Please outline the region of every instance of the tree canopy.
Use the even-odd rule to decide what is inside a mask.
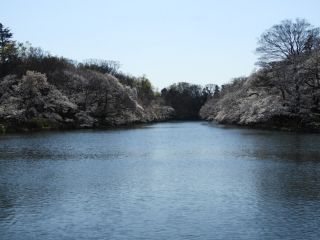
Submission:
[[[177,118],[182,119],[197,119],[199,116],[199,111],[201,107],[209,97],[213,96],[215,87],[208,85],[203,88],[199,85],[184,82],[180,82],[172,85],[167,88],[162,89],[161,94],[165,101],[165,103],[173,107],[176,112]]]
[[[261,64],[276,61],[286,60],[291,61],[304,53],[308,53],[319,45],[319,28],[314,27],[304,19],[296,19],[295,21],[289,20],[285,20],[280,23],[273,26],[262,34],[258,42],[258,46],[255,51],[260,55],[259,62]]]
[[[0,76],[3,75],[4,75],[8,72],[7,70],[8,66],[8,62],[13,61],[14,57],[15,59],[16,49],[15,43],[12,39],[13,34],[11,32],[9,28],[4,27],[4,25],[0,23]]]

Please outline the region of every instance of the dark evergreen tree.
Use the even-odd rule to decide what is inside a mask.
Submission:
[[[10,62],[13,62],[15,58],[16,54],[16,50],[15,43],[12,39],[12,35],[13,35],[10,30],[11,29],[6,28],[1,22],[0,24],[0,77],[1,77],[7,74],[9,68]]]
[[[11,41],[12,35],[12,34],[9,29],[4,27],[2,23],[0,23],[0,59],[2,64],[6,62],[8,56],[8,52],[10,49],[10,45],[14,44],[13,43],[12,39]]]

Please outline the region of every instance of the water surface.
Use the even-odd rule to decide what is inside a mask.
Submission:
[[[0,229],[1,239],[41,240],[46,239],[243,239],[320,239],[320,135],[228,128],[204,122],[174,122],[149,125],[140,128],[105,131],[92,131],[50,132],[0,136]]]

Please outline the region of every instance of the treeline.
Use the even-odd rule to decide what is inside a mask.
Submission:
[[[119,71],[120,64],[114,61],[90,59],[79,63],[62,57],[54,56],[47,52],[28,43],[19,43],[13,40],[11,31],[0,23],[0,129],[26,129],[58,128],[109,127],[139,122],[162,121],[173,117],[174,110],[170,107],[162,105],[160,94],[155,92],[147,76],[136,77]]]
[[[153,104],[153,103],[172,106],[175,110],[177,119],[198,119],[201,106],[210,98],[219,94],[220,88],[213,84],[209,84],[203,87],[199,85],[182,82],[167,87],[161,90],[161,92],[156,92],[148,78],[145,76],[137,77],[124,73],[120,71],[120,63],[116,61],[106,60],[89,59],[82,62],[78,62],[62,57],[54,56],[40,48],[34,47],[29,43],[20,43],[13,40],[11,31],[0,23],[0,56],[0,79],[8,75],[14,75],[18,78],[22,78],[28,70],[45,74],[48,83],[55,86],[67,95],[72,95],[72,92],[82,91],[86,92],[85,89],[89,91],[98,91],[101,95],[100,99],[105,99],[104,102],[106,102],[107,97],[103,97],[110,91],[102,82],[94,78],[98,76],[94,72],[109,75],[115,77],[122,84],[129,87],[135,91],[139,102],[143,106],[148,106]],[[84,103],[80,103],[80,107],[88,105],[85,100]],[[87,80],[80,80],[85,77]],[[107,103],[101,103],[102,105]]]
[[[242,124],[252,124],[257,125],[269,122],[281,126],[289,123],[301,128],[312,125],[316,129],[320,122],[319,114],[320,110],[320,34],[319,28],[314,27],[305,20],[301,19],[287,20],[273,26],[262,34],[258,42],[258,47],[255,49],[259,57],[257,64],[260,68],[248,77],[234,79],[233,82],[223,85],[221,89],[220,97],[207,103],[201,110],[202,117],[216,120],[220,122],[224,122]]]
[[[254,83],[257,87],[274,88],[278,90],[281,96],[283,101],[291,107],[290,111],[294,113],[299,113],[305,109],[309,109],[313,112],[319,112],[320,76],[319,77],[320,56],[320,32],[319,28],[314,27],[305,20],[297,19],[294,21],[287,20],[279,24],[274,26],[261,35],[258,45],[257,52],[260,56],[258,64],[263,67],[257,75],[257,79]]]
[[[28,71],[34,71],[46,74],[49,82],[56,85],[63,86],[68,79],[61,73],[66,70],[79,71],[90,70],[105,74],[109,74],[115,77],[123,84],[136,89],[139,99],[145,104],[147,104],[154,100],[156,95],[149,79],[145,76],[139,77],[132,76],[119,71],[120,66],[119,62],[108,60],[89,59],[79,63],[75,61],[62,57],[54,56],[38,47],[34,47],[29,43],[18,43],[12,39],[12,35],[11,31],[0,23],[0,78],[10,74],[14,74],[20,77]]]
[[[163,106],[168,105],[174,107],[176,119],[198,119],[199,111],[202,118],[215,120],[221,122],[251,125],[260,125],[266,123],[282,125],[290,122],[299,127],[312,126],[320,129],[320,30],[302,19],[283,21],[267,30],[260,37],[256,51],[259,56],[257,64],[260,68],[248,77],[235,78],[232,82],[219,86],[212,84],[204,86],[182,82],[166,87],[159,92],[155,91],[149,79],[145,76],[136,77],[120,71],[120,64],[115,61],[90,59],[79,63],[62,57],[54,56],[39,48],[34,47],[27,43],[19,43],[13,40],[12,35],[9,29],[0,24],[0,121],[26,121],[26,119],[51,116],[48,112],[60,111],[58,115],[66,121],[74,121],[80,124],[83,120],[87,126],[98,125],[116,125],[129,119],[133,122],[143,119],[165,119],[168,114],[172,115],[172,111],[161,109],[161,114],[155,113],[154,108],[159,109]],[[32,96],[26,92],[27,86],[40,96],[37,103],[27,100]],[[45,103],[50,101],[55,103],[54,107]],[[60,108],[59,95],[64,101]],[[23,100],[16,98],[20,96],[29,96]],[[146,108],[151,110],[146,114]],[[48,99],[47,95],[53,97]]]
[[[220,92],[219,86],[213,84],[209,84],[204,87],[199,85],[182,82],[171,85],[167,88],[162,89],[161,94],[162,98],[164,99],[165,103],[171,106],[175,109],[177,118],[180,119],[199,119],[199,112],[204,103],[209,99],[215,97],[219,96]]]

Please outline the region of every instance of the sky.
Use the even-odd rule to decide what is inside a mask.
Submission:
[[[246,76],[255,70],[255,63],[258,57],[255,53],[258,38],[265,30],[285,19],[305,18],[315,26],[320,26],[320,0],[267,0],[263,1],[251,0],[162,0],[155,1],[149,0],[39,0],[11,0],[1,2],[0,22],[11,29],[14,35],[14,39],[20,42],[30,41],[34,47],[40,47],[54,55],[62,56],[79,61],[93,58],[119,61],[123,72],[138,76],[146,75],[157,89],[161,89],[173,83],[180,82],[187,82],[204,85],[209,83],[222,84],[226,83],[235,77]]]

